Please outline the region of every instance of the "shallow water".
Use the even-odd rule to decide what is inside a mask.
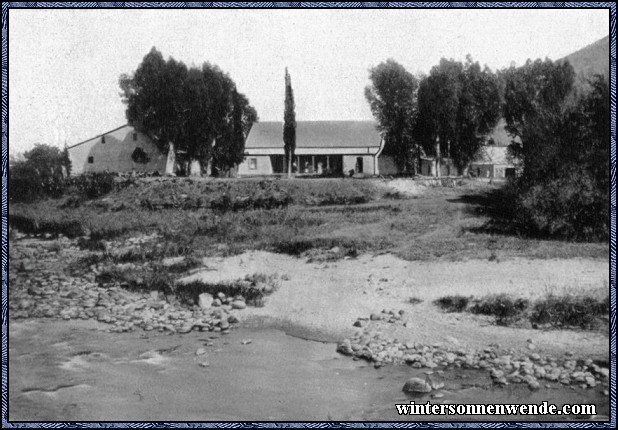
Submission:
[[[406,366],[388,366],[378,369],[363,361],[355,361],[337,354],[333,344],[303,340],[273,329],[235,329],[230,334],[196,333],[170,335],[152,332],[139,332],[119,334],[102,331],[106,327],[92,322],[38,320],[27,322],[11,322],[9,332],[9,419],[23,421],[262,421],[266,420],[287,421],[325,420],[344,421],[427,421],[450,419],[461,421],[462,417],[402,416],[396,412],[395,403],[423,402],[442,403],[539,403],[546,400],[552,403],[592,403],[597,405],[597,414],[608,415],[609,400],[601,394],[602,389],[588,390],[566,388],[556,385],[532,393],[525,385],[512,385],[505,388],[494,388],[485,372],[463,370],[434,374],[429,377],[445,383],[440,399],[428,397],[412,398],[401,391],[404,381],[413,376],[426,377],[422,369],[413,369]],[[548,417],[475,417],[470,420],[548,420]]]

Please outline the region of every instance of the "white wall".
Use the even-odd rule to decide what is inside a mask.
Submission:
[[[355,155],[343,155],[343,174],[347,176],[351,170],[354,170],[356,174],[356,168],[357,158],[363,158],[363,174],[370,175],[376,174],[375,156],[371,155],[363,155],[359,156]]]
[[[91,139],[68,149],[72,165],[72,174],[79,174],[87,172],[99,172],[103,171],[118,172],[147,172],[158,171],[162,174],[165,173],[167,156],[161,153],[153,142],[146,136],[140,133],[136,133],[136,141],[133,137],[133,127],[125,126],[105,134],[104,143],[101,136]],[[144,164],[134,162],[132,158],[133,152],[138,146],[147,154],[149,161]],[[92,156],[92,163],[87,162]]]
[[[248,155],[243,162],[239,164],[238,169],[238,176],[265,175],[273,175],[273,170],[270,158],[270,156],[256,155]],[[255,161],[255,169],[251,169],[252,165],[252,159],[256,160]]]

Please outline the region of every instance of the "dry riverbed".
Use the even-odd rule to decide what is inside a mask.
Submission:
[[[409,377],[429,377],[434,382],[425,397],[435,402],[526,402],[530,400],[596,404],[599,416],[607,415],[607,370],[609,342],[606,330],[540,330],[497,326],[484,316],[441,312],[432,300],[451,294],[479,296],[506,291],[531,300],[551,290],[556,293],[607,288],[608,262],[582,259],[437,262],[408,262],[388,254],[314,263],[291,256],[254,251],[231,257],[204,259],[201,267],[177,276],[185,281],[228,282],[261,272],[279,281],[278,289],[265,298],[264,306],[236,309],[230,304],[241,297],[225,298],[220,306],[187,306],[171,296],[99,285],[88,269],[76,272],[68,267],[88,253],[67,238],[44,240],[18,235],[10,243],[9,418],[17,420],[157,420],[398,419],[393,404],[410,400],[401,388]],[[131,247],[151,238],[141,237],[122,245]]]

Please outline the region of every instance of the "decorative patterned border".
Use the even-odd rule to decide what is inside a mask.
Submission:
[[[2,408],[2,428],[152,428],[156,427],[179,428],[211,427],[218,428],[282,428],[295,427],[318,428],[383,428],[387,427],[404,428],[438,427],[497,428],[525,427],[576,428],[616,428],[616,422],[616,7],[615,3],[587,2],[514,2],[508,3],[470,2],[427,2],[419,3],[397,2],[315,2],[149,2],[145,3],[133,2],[8,2],[2,4],[2,229]],[[7,339],[8,333],[7,328],[8,224],[7,187],[8,141],[8,15],[9,8],[58,8],[69,7],[92,8],[110,7],[119,8],[145,8],[149,7],[166,8],[256,8],[288,8],[337,7],[362,8],[376,7],[395,8],[547,8],[608,8],[610,15],[610,36],[611,141],[610,160],[611,188],[610,193],[611,203],[610,274],[611,306],[610,315],[610,423],[478,423],[468,422],[435,423],[351,422],[344,423],[330,422],[242,422],[198,423],[186,422],[164,423],[79,422],[67,423],[54,422],[46,423],[13,423],[8,421],[7,366],[8,362]]]

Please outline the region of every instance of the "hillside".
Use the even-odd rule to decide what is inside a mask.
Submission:
[[[609,35],[599,40],[558,60],[559,61],[568,60],[573,67],[578,77],[584,79],[594,74],[601,74],[608,78],[609,74]]]
[[[609,35],[599,40],[556,61],[559,62],[568,60],[573,67],[577,76],[575,83],[575,90],[573,97],[586,91],[588,88],[586,83],[588,78],[595,74],[601,74],[607,78],[609,77]],[[493,131],[488,137],[488,139],[493,139],[495,145],[504,146],[510,144],[511,139],[508,135],[505,129],[506,122],[502,118],[498,123]]]

